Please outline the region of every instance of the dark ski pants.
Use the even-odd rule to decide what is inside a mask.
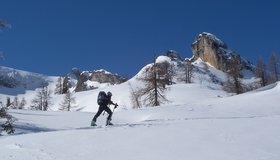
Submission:
[[[108,106],[99,106],[98,112],[96,113],[93,119],[93,121],[97,122],[96,121],[97,119],[104,110],[110,115],[108,116],[107,119],[108,120],[110,121],[112,116],[112,112]]]

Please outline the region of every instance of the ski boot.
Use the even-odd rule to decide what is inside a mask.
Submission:
[[[111,120],[107,120],[106,125],[106,126],[111,125],[112,127],[113,123],[111,123]]]
[[[94,121],[92,121],[91,124],[91,126],[97,126],[96,122]]]

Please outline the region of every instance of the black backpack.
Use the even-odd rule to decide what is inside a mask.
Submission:
[[[103,105],[107,103],[108,99],[106,93],[104,91],[100,91],[98,95],[97,100],[98,105]]]

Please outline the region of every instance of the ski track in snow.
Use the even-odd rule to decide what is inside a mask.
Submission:
[[[15,125],[15,128],[24,130],[27,132],[18,132],[13,135],[30,134],[46,132],[68,131],[81,130],[106,130],[118,128],[123,128],[125,129],[139,127],[153,127],[165,125],[170,125],[176,123],[178,123],[184,121],[189,121],[210,120],[229,120],[250,119],[262,118],[275,117],[280,117],[279,113],[274,115],[262,115],[242,116],[238,116],[218,117],[191,117],[172,119],[150,119],[144,120],[140,122],[134,123],[124,123],[114,124],[113,126],[99,125],[94,127],[92,126],[67,128],[65,129],[54,129],[48,128],[38,127],[32,124],[19,125]]]

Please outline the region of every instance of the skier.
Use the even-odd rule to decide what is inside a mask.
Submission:
[[[109,107],[107,106],[111,104],[115,105],[115,108],[113,109],[117,108],[118,104],[117,103],[113,103],[111,99],[112,95],[112,93],[111,92],[107,92],[107,94],[103,91],[102,91],[100,92],[99,93],[97,101],[99,105],[99,107],[98,111],[93,118],[91,124],[91,126],[96,126],[96,121],[97,119],[104,110],[109,114],[107,118],[106,125],[114,125],[111,122],[111,118],[113,113]]]

